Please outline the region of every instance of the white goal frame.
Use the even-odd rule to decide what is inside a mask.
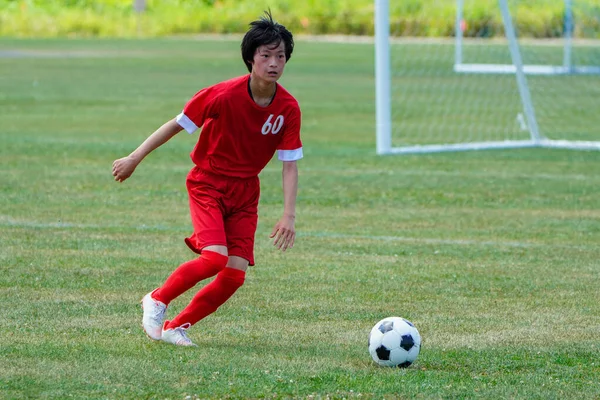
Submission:
[[[523,140],[489,141],[446,144],[420,145],[396,147],[392,146],[391,87],[389,0],[375,0],[375,63],[376,103],[376,151],[378,155],[426,153],[475,150],[537,147],[558,148],[581,150],[600,150],[600,141],[584,141],[552,140],[545,138],[539,130],[526,77],[527,73],[543,72],[543,74],[570,73],[589,73],[597,69],[600,74],[600,67],[584,67],[580,70],[570,64],[570,33],[565,46],[565,66],[524,66],[508,6],[507,0],[498,0],[513,65],[475,64],[462,64],[462,33],[461,26],[464,0],[458,0],[456,21],[457,43],[455,54],[455,71],[462,73],[511,73],[515,75],[530,138]],[[565,0],[569,8],[570,15],[570,0]],[[572,19],[568,16],[567,21]]]

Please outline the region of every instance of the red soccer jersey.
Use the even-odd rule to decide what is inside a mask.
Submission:
[[[182,113],[178,115],[177,122],[190,134],[202,127],[199,139],[191,155],[192,160],[200,169],[220,175],[244,178],[257,176],[271,159],[277,149],[279,159],[283,161],[294,161],[303,157],[302,144],[300,138],[301,114],[298,101],[278,83],[274,99],[268,107],[261,107],[254,102],[248,89],[250,74],[225,81],[199,91],[185,106]]]

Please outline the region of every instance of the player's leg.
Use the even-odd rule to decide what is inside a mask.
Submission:
[[[259,185],[258,180],[252,180],[250,184],[246,181],[239,182],[237,190],[233,189],[235,193],[244,195],[236,197],[238,210],[228,215],[224,221],[224,226],[227,237],[227,248],[229,252],[229,260],[226,268],[219,272],[214,280],[201,289],[194,297],[188,306],[177,316],[171,321],[165,324],[165,329],[172,329],[189,324],[193,325],[207,316],[213,313],[223,304],[244,284],[246,271],[249,265],[254,265],[254,240],[258,219],[257,211],[259,196]]]
[[[194,286],[201,281],[217,274],[225,268],[228,258],[226,255],[227,248],[224,246],[220,246],[223,250],[217,251],[204,250],[199,258],[184,263],[175,270],[166,280],[162,286],[152,292],[146,294],[142,300],[143,313],[142,326],[149,337],[155,340],[160,340],[162,336],[162,330],[167,307],[171,301]]]
[[[245,277],[245,271],[248,266],[248,261],[232,255],[229,259],[227,267],[217,274],[216,278],[200,290],[186,307],[171,321],[165,321],[162,333],[162,340],[169,343],[185,346],[196,346],[186,335],[186,330],[193,325],[207,316],[213,313],[223,304],[243,285]]]
[[[217,274],[216,278],[201,289],[179,315],[164,326],[168,329],[188,324],[193,325],[214,312],[223,304],[244,284],[246,271],[250,263],[254,263],[253,249],[254,243],[254,237],[257,221],[257,215],[245,213],[242,215],[238,215],[234,218],[230,218],[225,222],[228,227],[228,251],[232,252],[225,268]]]
[[[221,192],[220,188],[215,186],[210,178],[192,169],[188,177],[187,184],[191,218],[194,229],[193,235],[186,239],[186,243],[193,251],[200,253],[200,257],[182,264],[168,277],[162,286],[145,296],[142,301],[144,311],[142,326],[150,338],[157,340],[161,339],[166,309],[170,302],[194,286],[199,282],[215,275],[225,268],[228,258],[224,225],[220,200]]]

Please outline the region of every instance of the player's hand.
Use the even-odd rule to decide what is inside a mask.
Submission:
[[[133,158],[128,156],[115,160],[113,163],[112,174],[117,182],[122,182],[131,176],[138,164]]]
[[[273,244],[274,246],[283,251],[285,251],[292,248],[294,244],[295,238],[295,217],[289,216],[284,215],[276,224],[273,229],[269,237],[274,239]]]

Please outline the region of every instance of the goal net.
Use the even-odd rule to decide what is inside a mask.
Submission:
[[[411,38],[409,23],[402,15],[403,2],[396,0],[376,0],[376,15],[377,154],[392,154],[525,147],[551,147],[600,150],[600,31],[600,5],[594,0],[547,0],[533,3],[552,3],[546,16],[525,6],[532,3],[524,0],[502,0],[485,2],[480,0],[439,0],[429,12],[443,17],[452,14],[454,19],[451,29],[435,38]],[[534,22],[545,26],[531,26]]]

